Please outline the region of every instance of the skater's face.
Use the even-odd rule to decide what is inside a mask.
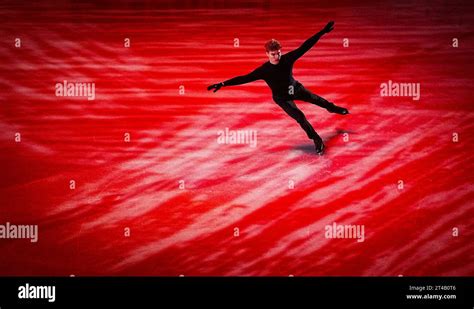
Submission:
[[[281,51],[280,49],[278,50],[267,51],[266,53],[268,57],[271,64],[278,64],[280,60],[281,56]]]

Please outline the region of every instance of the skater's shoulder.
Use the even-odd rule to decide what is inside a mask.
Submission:
[[[256,68],[257,71],[267,71],[271,65],[272,64],[268,61],[265,62]]]
[[[294,63],[296,59],[295,59],[293,51],[289,51],[291,52],[286,53],[281,56],[280,63],[283,64],[290,64],[290,65]]]

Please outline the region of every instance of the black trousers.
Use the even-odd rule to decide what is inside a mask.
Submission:
[[[300,84],[295,87],[295,91],[293,95],[289,95],[284,97],[273,96],[273,100],[290,116],[297,121],[297,122],[303,129],[307,133],[308,138],[313,139],[320,137],[315,131],[311,124],[309,123],[304,114],[296,105],[293,100],[299,100],[311,103],[319,106],[328,110],[331,110],[335,105],[321,97],[311,92]]]

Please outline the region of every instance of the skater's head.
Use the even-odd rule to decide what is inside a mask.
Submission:
[[[280,60],[281,56],[281,45],[277,40],[273,39],[272,39],[265,43],[265,45],[266,53],[269,59],[270,63],[274,64],[278,64]]]

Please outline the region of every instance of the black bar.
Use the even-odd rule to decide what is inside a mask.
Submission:
[[[133,308],[140,308],[150,304],[165,308],[181,306],[195,307],[202,305],[224,308],[236,305],[251,307],[259,304],[265,307],[286,304],[292,308],[326,308],[326,303],[334,306],[349,305],[363,305],[392,306],[416,308],[473,308],[474,282],[473,277],[211,277],[31,277],[2,277],[0,281],[0,309],[21,307],[48,308],[66,308],[74,306],[83,306],[87,308],[101,304],[107,305],[112,304],[129,305]],[[25,292],[28,283],[29,292],[39,286],[55,286],[54,302],[49,302],[47,297],[41,299],[19,298],[20,288]],[[425,298],[427,294],[451,297],[455,295],[456,299],[407,299],[407,295],[420,295]]]

